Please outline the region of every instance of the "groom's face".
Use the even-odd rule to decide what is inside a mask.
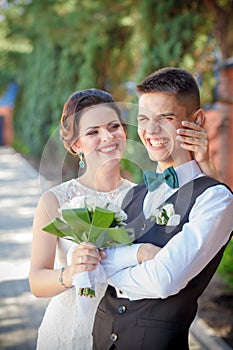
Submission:
[[[149,154],[151,160],[160,162],[159,163],[162,170],[172,165],[177,166],[190,160],[190,153],[180,147],[180,143],[176,138],[177,134],[176,130],[181,126],[181,121],[186,119],[186,108],[178,103],[175,95],[157,92],[143,94],[139,99],[138,124],[138,133]]]

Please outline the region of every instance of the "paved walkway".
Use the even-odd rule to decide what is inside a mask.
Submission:
[[[35,209],[40,193],[38,174],[20,155],[15,153],[14,150],[8,147],[0,147],[0,349],[9,350],[30,350],[35,348],[35,341],[37,332],[37,328],[41,320],[47,300],[37,299],[30,293],[29,289],[28,278],[32,233],[31,227]]]
[[[36,206],[41,192],[38,173],[17,153],[11,147],[0,147],[0,350],[31,350],[35,349],[37,330],[42,318],[48,299],[36,299],[30,292],[27,278],[29,269],[32,234],[32,222]],[[202,320],[198,319],[193,326],[190,338],[191,350],[231,350],[222,340],[216,337],[214,333]]]

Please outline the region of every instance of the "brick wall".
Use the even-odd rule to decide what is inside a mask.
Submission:
[[[233,61],[228,62],[219,70],[219,80],[217,88],[217,102],[213,105],[211,109],[206,112],[206,129],[209,136],[210,144],[210,153],[216,167],[220,174],[222,180],[233,189]]]
[[[0,145],[11,145],[13,141],[14,137],[13,122],[13,117],[14,107],[19,88],[17,84],[14,82],[10,82],[7,87],[6,90],[2,96],[0,96],[0,117],[1,121],[0,126]]]
[[[0,112],[1,124],[1,128],[0,133],[1,131],[0,141],[1,139],[1,143],[0,145],[11,145],[13,141],[14,137],[13,124],[13,107],[3,106],[0,105]]]

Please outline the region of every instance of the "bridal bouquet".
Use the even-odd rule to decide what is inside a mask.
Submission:
[[[43,228],[43,230],[59,237],[73,241],[74,243],[89,242],[93,243],[100,249],[116,246],[131,245],[134,238],[133,230],[125,227],[125,221],[127,217],[126,213],[119,207],[102,199],[80,196],[79,197],[75,197],[69,202],[65,203],[61,209],[61,213],[62,219],[56,218]],[[92,281],[92,287],[79,288],[78,294],[93,297],[96,295]]]

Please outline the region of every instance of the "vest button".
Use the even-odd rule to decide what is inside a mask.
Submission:
[[[147,226],[146,223],[144,223],[141,229],[143,232],[145,230]]]
[[[125,313],[127,309],[126,306],[123,305],[119,307],[118,310],[119,314],[121,314]]]
[[[117,334],[116,333],[112,333],[110,338],[112,342],[116,342],[118,338]]]

